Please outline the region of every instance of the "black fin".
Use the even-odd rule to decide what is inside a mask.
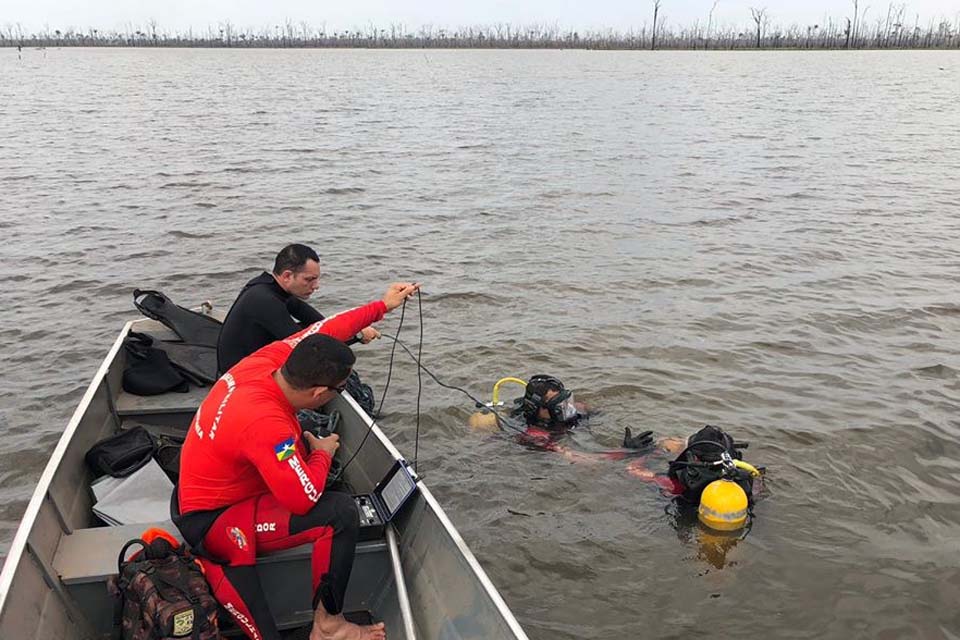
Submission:
[[[133,293],[135,307],[146,316],[162,323],[173,331],[187,344],[216,348],[222,323],[212,317],[191,311],[173,303],[168,297],[158,291],[135,289]]]

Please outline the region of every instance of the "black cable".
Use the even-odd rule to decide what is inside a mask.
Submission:
[[[422,390],[422,377],[421,370],[427,373],[439,386],[449,389],[458,391],[474,402],[476,407],[489,410],[495,417],[499,426],[524,435],[525,430],[515,426],[492,406],[487,406],[463,388],[444,383],[421,362],[423,338],[422,300],[418,289],[418,301],[420,320],[420,342],[417,356],[398,338],[405,318],[406,299],[404,300],[397,329],[397,335],[381,334],[381,336],[393,340],[394,344],[391,350],[387,379],[376,414],[356,450],[348,460],[340,469],[335,479],[343,477],[347,467],[356,457],[367,440],[382,412],[383,405],[392,376],[396,348],[398,344],[418,365],[418,386],[415,443],[415,453],[413,463],[415,472],[418,453],[420,418],[420,406]]]
[[[421,412],[422,380],[422,374],[419,365],[417,370],[418,376],[418,386],[416,408],[415,451],[413,461],[413,466],[415,473],[417,470],[419,439]],[[422,301],[420,291],[421,290],[417,289],[419,320],[420,328],[418,344],[418,363],[422,358],[423,336],[424,328],[423,324]],[[397,342],[393,344],[396,346]],[[397,335],[399,336],[399,330]]]
[[[405,344],[396,337],[386,334],[382,334],[382,337],[391,339],[397,344],[418,364],[419,368],[425,372],[440,386],[449,389],[458,391],[466,396],[475,403],[477,408],[485,408],[491,411],[497,419],[499,425],[518,432],[519,433],[525,433],[525,429],[520,429],[509,422],[508,418],[503,417],[495,408],[486,405],[463,388],[444,383],[420,361]]]
[[[396,342],[391,351],[387,377],[379,405],[376,411],[376,415],[371,419],[371,423],[368,428],[362,440],[346,463],[342,465],[336,476],[336,479],[343,477],[346,469],[359,453],[372,431],[373,426],[377,423],[381,414],[385,398],[387,394],[392,376],[396,346]],[[406,299],[402,303],[400,320],[398,324],[397,333],[399,335],[403,325],[405,315]]]

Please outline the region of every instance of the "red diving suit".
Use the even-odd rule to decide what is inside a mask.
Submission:
[[[328,613],[339,614],[352,565],[359,521],[351,495],[323,491],[332,457],[322,450],[308,452],[301,439],[301,430],[296,413],[273,378],[297,344],[305,338],[318,332],[345,341],[384,316],[387,307],[380,300],[315,323],[288,338],[271,343],[240,361],[218,380],[195,415],[182,450],[178,493],[178,525],[185,538],[205,559],[206,576],[219,602],[235,617],[239,627],[253,640],[280,638],[266,604],[254,566],[258,555],[312,542],[313,605],[321,600]]]

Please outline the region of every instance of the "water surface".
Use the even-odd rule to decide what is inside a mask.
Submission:
[[[610,461],[588,466],[465,430],[471,404],[425,379],[419,444],[420,470],[532,639],[685,637],[698,630],[782,638],[960,638],[960,360],[959,241],[960,237],[960,55],[955,52],[749,52],[93,50],[0,51],[0,353],[5,364],[0,401],[0,551],[6,551],[43,465],[122,322],[135,315],[129,294],[135,286],[158,288],[185,305],[209,299],[222,309],[287,241],[309,242],[322,254],[324,274],[316,305],[326,313],[378,297],[388,280],[424,281],[424,362],[444,380],[486,396],[498,377],[552,372],[603,412],[591,421],[588,445],[615,446],[626,426],[674,436],[714,422],[751,443],[747,458],[771,469],[750,535],[731,546],[676,525],[669,500]],[[382,423],[403,453],[413,457],[417,378],[413,364],[399,355]],[[360,370],[379,392],[385,379],[390,343],[360,348]],[[401,336],[416,344],[417,312],[412,308]],[[396,313],[382,327],[395,332]]]

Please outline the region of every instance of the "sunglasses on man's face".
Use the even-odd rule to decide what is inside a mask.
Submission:
[[[338,395],[343,393],[342,392],[346,390],[347,386],[347,385],[346,381],[342,384],[334,387],[330,387],[330,389],[338,394]]]

